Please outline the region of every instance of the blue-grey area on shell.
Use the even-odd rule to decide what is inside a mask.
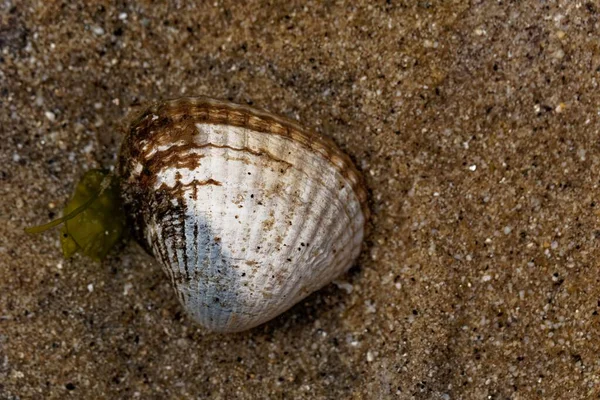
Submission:
[[[187,313],[197,322],[211,331],[230,332],[246,330],[272,319],[349,269],[360,253],[368,212],[365,189],[360,175],[349,158],[329,139],[301,128],[297,123],[261,110],[203,97],[165,101],[152,106],[133,122],[121,148],[118,167],[125,206],[136,237],[162,265]]]

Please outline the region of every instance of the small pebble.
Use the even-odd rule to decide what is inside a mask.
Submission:
[[[49,111],[47,111],[45,112],[45,116],[50,122],[54,122],[56,120],[56,116],[53,112]]]
[[[374,360],[374,356],[372,352],[370,351],[368,351],[366,357],[368,362],[373,362]]]
[[[94,34],[98,36],[104,35],[105,32],[103,28],[98,26],[92,26],[91,29]]]
[[[127,296],[129,292],[133,287],[134,286],[130,283],[126,283],[124,286],[123,295]]]
[[[351,292],[352,294],[353,288],[352,284],[348,283],[349,282],[335,280],[333,282],[338,288],[343,289],[346,293],[350,294]]]

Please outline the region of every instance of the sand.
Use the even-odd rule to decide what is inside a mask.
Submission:
[[[600,4],[592,1],[258,1],[170,2],[96,2],[8,0],[0,5],[0,399],[157,399],[172,398],[257,399],[593,399],[600,394],[600,222],[600,149],[598,138],[600,123]],[[99,264],[79,256],[63,261],[56,231],[37,236],[26,235],[22,228],[58,217],[78,178],[86,169],[112,166],[128,117],[154,100],[185,95],[206,95],[261,107],[300,120],[303,125],[332,137],[353,159],[366,178],[373,215],[362,255],[349,273],[269,323],[248,332],[226,335],[211,334],[193,324],[183,313],[160,267],[136,244],[131,242]]]

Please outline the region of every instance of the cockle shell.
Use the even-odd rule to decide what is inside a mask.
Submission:
[[[122,146],[118,165],[125,205],[136,237],[163,266],[184,308],[192,318],[208,329],[220,332],[243,331],[270,320],[347,270],[360,253],[368,211],[365,190],[360,176],[349,158],[329,139],[305,130],[292,121],[248,107],[202,97],[166,101],[151,107],[133,123]]]

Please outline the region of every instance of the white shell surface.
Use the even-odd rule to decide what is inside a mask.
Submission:
[[[190,133],[189,123],[185,140],[148,141],[136,160],[130,160],[128,177],[130,183],[142,178],[145,165],[158,165],[146,191],[170,194],[163,202],[162,209],[168,211],[143,216],[142,235],[152,252],[161,263],[179,295],[181,303],[192,318],[211,331],[232,332],[252,328],[275,317],[347,270],[359,255],[364,234],[365,210],[343,169],[338,167],[325,155],[290,137],[258,131],[245,126],[235,126],[211,121],[193,122],[194,131]],[[155,162],[166,157],[194,162]],[[170,201],[170,207],[165,208],[164,201]]]

